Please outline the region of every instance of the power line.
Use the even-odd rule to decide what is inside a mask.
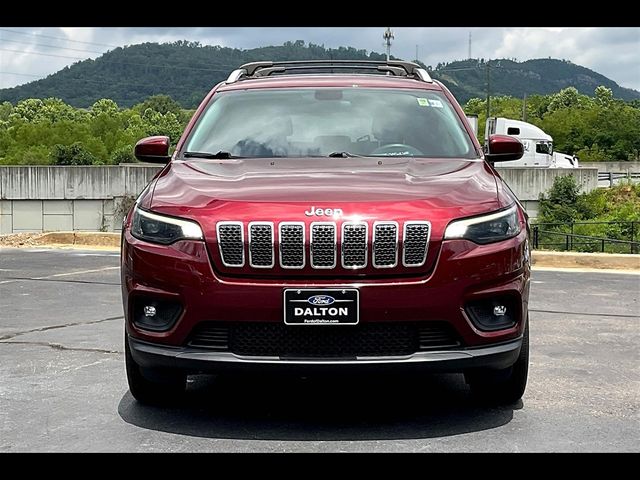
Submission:
[[[94,45],[104,46],[117,48],[121,46],[118,45],[106,44],[102,43],[85,41],[75,40],[63,37],[60,37],[43,34],[32,32],[25,32],[9,29],[4,28],[0,28],[0,31],[10,32],[12,33],[30,36],[37,36],[65,41],[70,42]]]
[[[70,50],[74,51],[92,53],[103,54],[103,51],[97,51],[78,49],[67,47],[61,47],[56,45],[52,45],[37,43],[23,41],[3,38],[0,38],[0,41],[5,42],[10,42],[24,44],[41,47],[53,48],[65,50]]]
[[[0,71],[0,74],[4,74],[22,76],[27,76],[40,78],[43,76],[39,75],[29,74],[13,72],[4,71]]]
[[[84,60],[87,58],[85,57],[76,57],[60,55],[44,53],[40,52],[33,52],[21,50],[14,50],[10,49],[0,48],[0,51],[4,51],[16,53],[34,54],[35,55],[47,56],[54,57],[71,59],[78,60]]]

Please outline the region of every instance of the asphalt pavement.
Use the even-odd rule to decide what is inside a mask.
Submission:
[[[0,248],[0,452],[27,451],[154,451],[286,452],[387,451],[405,452],[640,451],[640,274],[534,270],[530,306],[531,357],[529,383],[523,400],[511,407],[485,407],[474,402],[461,375],[351,378],[237,377],[191,376],[184,403],[167,408],[139,406],[128,391],[124,368],[122,307],[117,252],[63,249],[22,249]]]

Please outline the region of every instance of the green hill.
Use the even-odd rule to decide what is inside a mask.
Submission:
[[[93,60],[80,61],[45,78],[15,87],[0,90],[0,101],[16,102],[26,98],[56,97],[76,107],[87,107],[100,98],[111,98],[123,107],[131,106],[154,94],[168,94],[186,108],[194,108],[215,83],[226,78],[230,71],[243,63],[262,60],[338,59],[381,60],[385,58],[383,54],[347,47],[329,49],[319,45],[307,44],[300,40],[279,45],[245,50],[216,46],[204,46],[196,42],[181,41],[167,44],[147,43],[116,48]],[[540,59],[519,63],[508,60],[491,60],[491,95],[547,94],[568,86],[575,86],[581,93],[592,95],[596,86],[604,85],[612,89],[614,96],[627,100],[640,98],[640,92],[620,87],[613,81],[586,68],[562,60]],[[486,66],[475,59],[438,65],[433,71],[434,77],[442,80],[462,103],[473,97],[484,97],[485,92]]]
[[[573,86],[582,94],[593,96],[595,88],[601,84],[612,90],[614,97],[629,101],[640,98],[640,92],[619,86],[616,82],[592,70],[564,60],[550,59],[536,59],[520,62],[505,59],[489,61],[491,96],[506,95],[522,98],[523,95],[555,93],[564,88]],[[467,60],[437,65],[432,75],[447,85],[460,102],[466,102],[469,98],[486,96],[486,85],[487,67],[483,60]]]

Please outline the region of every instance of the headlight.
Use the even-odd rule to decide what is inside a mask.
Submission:
[[[520,231],[520,224],[518,220],[517,207],[514,205],[506,210],[487,215],[471,218],[453,221],[447,227],[445,231],[444,239],[467,239],[479,244],[487,244],[507,239],[516,236]]]
[[[142,210],[136,206],[134,212],[132,221],[131,232],[134,237],[154,243],[166,244],[170,244],[178,240],[184,239],[203,240],[202,230],[198,224],[192,221],[160,215]]]

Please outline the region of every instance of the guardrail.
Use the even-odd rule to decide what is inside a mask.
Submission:
[[[627,180],[631,182],[640,182],[640,173],[627,171],[628,172],[598,172],[598,182],[609,181],[609,187],[613,187],[616,180]]]
[[[534,249],[549,247],[553,250],[570,251],[624,253],[640,253],[640,242],[637,238],[640,234],[640,222],[632,221],[612,221],[610,222],[572,222],[566,223],[552,222],[532,224],[532,240]],[[576,233],[575,228],[583,225],[591,226],[598,225],[617,226],[621,232],[627,234],[628,239],[605,237]],[[555,241],[558,237],[562,241]]]

